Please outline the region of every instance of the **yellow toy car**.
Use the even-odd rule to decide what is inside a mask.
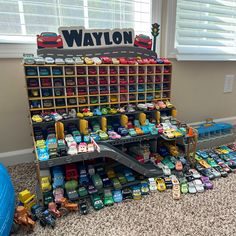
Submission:
[[[144,133],[142,129],[138,127],[135,127],[134,129],[138,136],[139,135],[143,135]]]
[[[119,60],[116,58],[112,58],[112,63],[115,64],[119,64]]]
[[[117,113],[117,109],[113,108],[110,108],[108,111],[109,114],[116,114]]]
[[[172,104],[167,100],[166,99],[165,103],[168,109],[169,108],[173,108],[175,106]]]
[[[115,178],[116,176],[116,175],[113,169],[110,169],[107,171],[107,175],[109,179]]]
[[[36,200],[35,195],[30,193],[30,191],[26,189],[26,190],[23,191],[18,194],[18,197],[20,201],[24,206],[26,208],[30,211],[32,206],[36,204]]]
[[[42,122],[43,120],[41,116],[37,115],[33,115],[32,117],[32,121],[37,122]]]
[[[87,65],[91,65],[95,63],[94,62],[91,58],[87,57],[85,57],[84,60]]]
[[[210,168],[211,167],[205,160],[201,159],[202,160],[198,160],[199,164],[203,166],[205,168]]]
[[[156,178],[157,187],[158,191],[160,191],[161,192],[166,190],[166,187],[164,179],[160,178]]]
[[[89,111],[87,112],[83,112],[83,116],[88,117],[92,117],[93,115],[93,113]]]
[[[113,102],[117,102],[118,100],[117,96],[114,96],[114,95],[110,97],[110,101]]]
[[[41,180],[41,188],[43,192],[47,192],[51,190],[52,188],[51,184],[50,183],[49,177],[42,177]]]
[[[178,131],[174,131],[173,134],[176,138],[178,137],[182,137],[182,133],[181,133]]]
[[[77,114],[78,119],[79,118],[83,118],[84,117],[83,113],[79,112]]]

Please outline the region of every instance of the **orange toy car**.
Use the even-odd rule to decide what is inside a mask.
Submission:
[[[175,168],[177,171],[182,171],[183,170],[183,166],[181,161],[176,161]]]
[[[136,135],[143,135],[144,133],[142,129],[138,127],[136,127],[134,128],[136,133],[138,134]]]

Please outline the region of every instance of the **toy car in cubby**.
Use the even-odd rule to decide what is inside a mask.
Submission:
[[[62,69],[62,67],[52,67],[52,74],[56,76],[62,75],[63,74]]]
[[[86,75],[86,72],[85,67],[77,67],[77,75]]]
[[[55,87],[57,87],[64,86],[64,82],[63,78],[54,78],[53,81]]]
[[[50,78],[42,78],[40,79],[41,83],[41,86],[44,87],[51,87],[52,86],[52,82]]]
[[[77,80],[77,84],[80,85],[86,85],[86,78],[85,78],[81,77],[83,78],[78,78]]]
[[[37,70],[36,68],[32,67],[26,67],[25,70],[26,76],[37,76],[38,75]]]
[[[101,77],[100,75],[99,79],[99,83],[102,84],[108,84],[108,82],[107,77]]]
[[[50,74],[50,69],[46,67],[39,67],[39,75],[42,76],[49,76]]]
[[[117,84],[118,79],[116,78],[118,77],[111,76],[110,79],[110,84]]]
[[[75,78],[66,78],[66,86],[75,86],[76,85]]]
[[[78,87],[78,95],[86,95],[87,93],[87,88],[85,87]]]

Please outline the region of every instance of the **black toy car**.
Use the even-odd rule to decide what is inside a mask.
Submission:
[[[83,215],[84,215],[88,214],[88,207],[86,201],[81,201],[79,204],[80,213]]]
[[[44,195],[44,203],[46,207],[50,202],[53,202],[53,198],[54,200],[53,195],[51,191],[48,192],[45,192]]]
[[[47,210],[43,210],[45,209],[41,206],[36,204],[37,205],[32,206],[31,211],[33,216],[33,220],[39,220],[40,224],[42,227],[46,227],[46,225],[50,225],[53,229],[55,226],[55,217]]]
[[[125,200],[129,200],[133,199],[132,189],[131,191],[131,189],[127,187],[128,188],[124,188],[122,191],[123,198],[124,202]]]

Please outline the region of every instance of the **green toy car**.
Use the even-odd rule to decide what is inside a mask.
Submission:
[[[109,189],[105,189],[104,192],[104,198],[103,202],[105,206],[110,206],[114,204],[114,202],[111,190]]]
[[[94,185],[98,190],[103,188],[103,183],[101,177],[97,174],[94,175],[93,174],[91,178]]]
[[[50,202],[53,202],[53,195],[52,191],[47,191],[49,192],[46,192],[42,195],[44,195],[44,203],[46,207]]]
[[[107,133],[103,131],[99,131],[99,135],[101,140],[105,140],[109,139],[109,137]]]
[[[168,168],[172,170],[175,169],[175,165],[172,163],[168,157],[167,157],[161,161],[164,165],[168,166]]]
[[[117,190],[122,189],[121,183],[119,182],[118,178],[115,178],[111,179],[111,180],[115,189]]]
[[[195,155],[195,160],[198,161],[202,159],[202,157],[201,157],[196,154]]]
[[[212,167],[217,167],[218,166],[214,159],[212,158],[207,158],[207,163]]]
[[[126,184],[127,182],[127,181],[124,175],[120,173],[117,173],[117,177],[120,183],[122,184]]]
[[[188,184],[186,183],[182,183],[181,186],[181,192],[184,194],[188,193]]]
[[[78,193],[80,197],[84,197],[88,195],[88,192],[86,188],[85,187],[81,187],[78,189]]]
[[[95,210],[99,210],[103,208],[104,206],[104,205],[99,195],[97,194],[92,194],[91,197],[91,203]]]
[[[132,128],[131,127],[128,131],[130,136],[132,137],[137,136],[137,135],[136,131]]]

